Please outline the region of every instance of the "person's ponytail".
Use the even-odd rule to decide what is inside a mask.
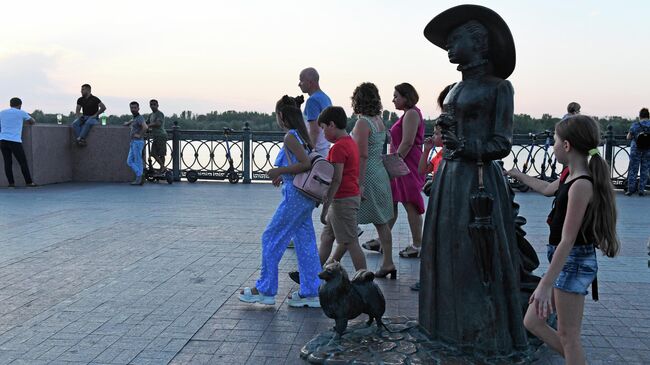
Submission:
[[[593,181],[593,196],[582,223],[581,234],[589,233],[596,240],[595,244],[607,257],[613,257],[617,255],[620,249],[620,243],[616,230],[617,212],[614,191],[610,176],[610,167],[600,154],[598,148],[601,137],[599,125],[592,118],[582,115],[572,115],[562,120],[556,124],[556,132],[562,140],[567,140],[575,150],[589,156],[588,169]]]
[[[315,148],[314,147],[311,142],[307,128],[304,121],[300,106],[304,102],[304,98],[302,95],[295,97],[291,97],[285,94],[276,104],[276,113],[281,113],[282,117],[281,119],[283,124],[289,129],[295,129],[302,140],[303,144],[311,150]]]
[[[590,159],[588,166],[593,182],[593,195],[591,206],[587,213],[584,227],[591,230],[593,235],[597,240],[596,245],[607,257],[613,257],[617,255],[620,249],[620,244],[616,230],[617,212],[614,192],[614,188],[611,182],[610,172],[610,168],[607,162],[602,158],[600,154],[595,154]]]

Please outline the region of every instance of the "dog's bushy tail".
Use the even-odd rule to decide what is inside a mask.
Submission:
[[[351,282],[356,283],[372,282],[374,280],[375,276],[373,272],[363,269],[361,269],[356,272],[351,281]]]

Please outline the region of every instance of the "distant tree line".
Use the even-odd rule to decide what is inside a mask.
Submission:
[[[280,131],[276,121],[275,113],[270,113],[227,111],[220,113],[215,111],[204,114],[196,114],[189,111],[184,111],[179,114],[166,115],[166,128],[172,128],[172,121],[177,121],[180,128],[186,130],[220,130],[227,127],[237,130],[243,129],[247,121],[251,129],[255,131]],[[553,130],[554,126],[560,119],[544,113],[541,118],[534,118],[527,114],[514,114],[514,134],[521,134],[536,133],[546,130]],[[610,117],[594,117],[604,133],[608,125],[612,125],[614,134],[626,134],[630,126],[636,120],[615,116]],[[30,114],[40,123],[57,124],[57,114],[45,114],[40,110],[36,110]],[[113,115],[107,116],[107,125],[120,125],[133,117],[129,114],[117,116]],[[394,112],[383,110],[382,117],[387,128],[391,126],[398,120],[398,115]],[[62,124],[71,124],[74,119],[74,113],[70,111],[69,115],[62,115]],[[435,121],[427,119],[425,122],[426,134],[432,134]],[[356,118],[350,116],[348,126],[349,131],[353,128]]]

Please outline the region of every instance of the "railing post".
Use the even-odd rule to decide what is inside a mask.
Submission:
[[[606,138],[605,147],[605,158],[608,163],[609,164],[611,169],[613,169],[613,149],[615,144],[615,140],[613,131],[613,127],[611,124],[607,126]]]
[[[251,184],[251,153],[252,135],[250,127],[248,122],[245,122],[243,130],[243,165],[244,169],[243,184]]]
[[[172,163],[173,175],[173,181],[180,181],[180,130],[178,125],[178,121],[174,121],[172,129],[172,157],[173,165]]]

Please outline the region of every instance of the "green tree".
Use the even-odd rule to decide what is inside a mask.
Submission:
[[[253,131],[279,131],[275,117],[275,113],[261,113],[257,112],[228,110],[222,113],[215,111],[204,114],[195,114],[190,111],[183,111],[179,114],[175,113],[167,117],[167,127],[171,128],[173,122],[177,121],[181,129],[194,130],[220,130],[225,127],[241,130],[247,121]],[[553,130],[555,125],[560,119],[546,113],[540,118],[534,118],[527,114],[514,114],[514,134],[538,133],[547,130]],[[603,133],[607,132],[607,126],[612,125],[614,135],[624,135],[635,120],[626,119],[620,116],[609,116],[605,117],[593,117],[599,124]],[[40,123],[56,123],[56,114],[49,114],[39,110],[35,110],[30,114]],[[108,115],[107,124],[112,125],[120,125],[133,117],[129,114],[122,115]],[[398,120],[398,115],[394,112],[384,110],[381,115],[386,127],[390,127]],[[425,120],[425,130],[428,135],[432,134],[435,120]],[[74,113],[70,111],[69,115],[63,115],[62,124],[71,124],[74,119]],[[351,116],[348,123],[349,131],[353,128],[357,118]]]

